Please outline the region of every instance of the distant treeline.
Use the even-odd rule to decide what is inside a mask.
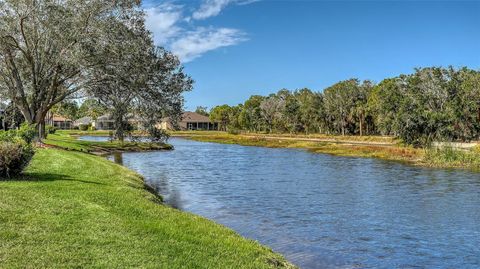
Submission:
[[[434,141],[469,141],[478,139],[480,134],[480,72],[466,68],[457,69],[453,68],[430,67],[415,69],[414,73],[386,79],[377,84],[368,80],[351,79],[339,82],[319,92],[306,89],[291,91],[284,89],[268,96],[253,95],[242,104],[235,106],[222,105],[214,107],[210,112],[210,120],[219,121],[222,129],[232,131],[239,130],[255,132],[280,133],[319,133],[341,135],[392,135],[402,139],[405,143],[417,146],[425,146]]]

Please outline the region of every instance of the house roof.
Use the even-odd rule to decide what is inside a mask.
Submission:
[[[105,114],[101,116],[96,119],[100,121],[108,120],[112,120],[112,116],[109,114]]]
[[[79,125],[87,125],[91,123],[92,122],[92,118],[87,116],[88,117],[83,117],[74,121],[74,124]]]
[[[210,121],[209,117],[193,112],[184,112],[182,116],[182,122],[210,122]]]
[[[211,122],[209,118],[209,117],[193,112],[192,112],[187,111],[182,114],[182,120],[179,122]],[[166,117],[162,119],[162,122],[170,122],[170,117]]]
[[[52,118],[53,121],[60,121],[64,122],[69,121],[73,121],[69,119],[59,115],[54,115]]]

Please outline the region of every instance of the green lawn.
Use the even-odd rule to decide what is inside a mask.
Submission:
[[[103,135],[108,136],[105,132],[99,131],[82,133],[81,131],[74,132],[68,131],[58,131],[54,134],[49,134],[44,141],[46,144],[69,150],[98,153],[105,153],[117,151],[133,151],[156,150],[167,150],[172,149],[171,145],[159,143],[141,142],[124,142],[122,143],[118,141],[108,142],[85,141],[81,141],[76,138],[75,135]]]
[[[67,151],[56,149],[39,149],[23,177],[12,181],[0,181],[0,268],[123,268],[127,267],[144,268],[279,268],[292,267],[281,256],[255,242],[242,238],[234,232],[222,226],[198,216],[176,210],[161,204],[156,196],[145,190],[141,177],[129,170],[100,157],[75,151]]]

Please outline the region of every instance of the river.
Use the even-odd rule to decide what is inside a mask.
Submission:
[[[206,217],[233,229],[243,236],[256,240],[268,246],[302,268],[480,268],[480,174],[468,171],[421,168],[377,159],[342,157],[311,153],[295,149],[278,149],[209,143],[174,138],[169,141],[175,146],[175,151],[124,153],[114,159],[145,176],[147,183],[155,188],[164,198],[165,202],[173,207]]]

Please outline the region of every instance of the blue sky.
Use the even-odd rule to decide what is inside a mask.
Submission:
[[[153,33],[156,44],[167,47],[181,58],[187,72],[195,81],[194,91],[186,94],[186,108],[192,110],[199,105],[211,107],[221,104],[236,105],[254,94],[266,95],[282,88],[295,89],[306,87],[319,91],[338,81],[350,78],[369,79],[379,82],[384,78],[412,72],[414,67],[437,66],[465,66],[475,69],[480,69],[480,1],[319,1],[280,1],[226,0],[168,1],[150,0],[143,3],[147,16],[147,26]]]

